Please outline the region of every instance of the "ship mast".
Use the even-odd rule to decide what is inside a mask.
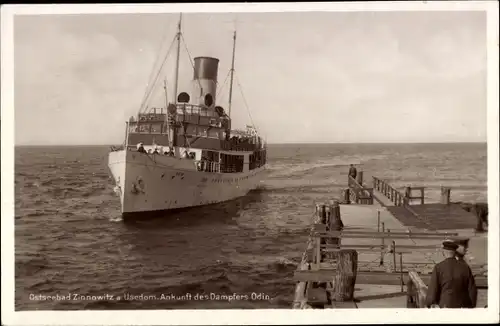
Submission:
[[[176,64],[175,70],[174,91],[174,103],[177,104],[178,81],[179,77],[180,50],[181,34],[182,13],[180,13],[178,24],[178,28],[176,36],[177,43]],[[168,106],[169,106],[168,97],[168,93],[167,89],[166,80],[164,80],[165,105],[165,118],[164,123],[166,123],[167,129],[167,137],[169,145],[171,151],[174,144],[173,143],[173,136],[171,130],[169,119],[168,120],[169,115]],[[175,128],[173,128],[173,129],[175,134]]]
[[[164,124],[166,121],[167,133],[167,137],[170,137],[170,127],[168,119],[169,112],[168,111],[168,96],[166,79],[165,77],[163,85],[165,97],[165,117]],[[164,131],[160,132],[163,133],[163,132]]]
[[[232,97],[233,86],[234,72],[235,56],[236,36],[236,31],[234,31],[233,38],[233,45],[232,60],[231,71],[230,82],[229,97],[228,110],[228,114],[229,118],[231,117]]]
[[[177,50],[176,63],[175,78],[174,91],[174,95],[175,103],[177,104],[178,81],[179,73],[180,52],[181,43],[181,33],[182,13],[180,13],[179,22],[178,21],[177,41]]]

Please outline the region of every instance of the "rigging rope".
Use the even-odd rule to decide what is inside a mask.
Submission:
[[[217,98],[218,98],[224,87],[225,86],[228,79],[230,75],[230,71],[231,72],[230,70],[227,74],[223,84],[219,89],[219,90],[217,94]],[[218,81],[217,84],[219,84]]]
[[[168,32],[167,34],[168,28],[165,28],[164,33],[162,36],[160,44],[156,52],[157,54],[150,74],[148,78],[148,83],[145,90],[141,104],[140,108],[141,110],[146,100],[147,93],[150,86],[149,82],[152,80],[154,73],[155,69],[154,69],[159,61],[160,56],[161,52],[160,50],[162,49],[165,42],[167,38]],[[167,23],[168,27],[169,23]]]
[[[242,94],[243,101],[244,103],[250,118],[252,125],[255,129],[257,131],[258,131],[253,120],[248,104],[244,95],[243,90],[241,84],[237,75],[236,76],[236,80],[240,90],[241,96]]]
[[[189,59],[192,66],[193,70],[195,69],[194,62],[187,47],[187,43],[186,43],[182,34],[181,35],[182,42],[187,53]],[[199,79],[197,79],[200,89],[202,89],[202,87],[201,83]]]
[[[157,73],[153,83],[147,95],[141,104],[141,107],[140,112],[144,112],[143,107],[151,95],[153,91],[163,68],[167,60],[173,45],[177,37],[177,35],[176,35],[171,43],[166,55],[165,56],[163,61]]]

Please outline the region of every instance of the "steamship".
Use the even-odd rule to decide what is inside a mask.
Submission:
[[[115,191],[120,199],[122,216],[133,215],[146,212],[163,211],[207,205],[231,200],[247,195],[249,191],[257,187],[266,168],[267,150],[265,142],[254,126],[247,125],[244,130],[232,129],[230,119],[232,99],[236,42],[236,30],[233,36],[232,63],[230,73],[228,112],[216,102],[218,70],[219,62],[217,58],[203,56],[195,57],[193,61],[193,74],[191,95],[187,92],[178,92],[180,44],[182,39],[181,14],[178,25],[178,29],[171,46],[177,44],[174,92],[176,101],[168,101],[166,82],[164,82],[165,98],[165,106],[147,109],[141,108],[136,116],[131,117],[126,123],[126,132],[124,144],[121,148],[111,148],[108,159],[108,166],[115,183]]]

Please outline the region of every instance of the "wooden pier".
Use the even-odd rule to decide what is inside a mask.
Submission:
[[[441,246],[444,239],[469,238],[469,248],[466,260],[473,272],[479,290],[477,307],[484,307],[487,303],[487,237],[485,233],[476,233],[477,220],[475,215],[450,202],[451,189],[442,187],[440,203],[425,203],[425,187],[406,187],[403,192],[377,177],[372,177],[373,186],[363,184],[363,171],[356,178],[348,177],[347,187],[342,193],[341,201],[331,201],[327,203],[316,205],[308,243],[294,277],[297,282],[293,307],[297,309],[316,308],[363,308],[367,307],[392,308],[424,308],[427,288],[433,267],[442,259]]]
[[[456,229],[474,229],[477,225],[477,217],[473,212],[469,212],[463,209],[460,204],[450,202],[451,189],[446,187],[442,187],[441,192],[441,201],[438,203],[425,203],[425,187],[405,187],[404,193],[396,189],[387,182],[378,178],[373,175],[373,196],[375,200],[390,211],[392,215],[405,225],[411,227],[433,230]]]

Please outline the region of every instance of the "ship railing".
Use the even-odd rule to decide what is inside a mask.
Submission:
[[[198,160],[194,161],[198,171],[202,172],[206,172],[219,173],[220,171],[220,163],[211,161],[203,160]]]
[[[229,141],[223,141],[222,144],[222,149],[230,151],[255,151],[253,150],[263,149],[258,144],[254,144],[250,143],[246,144],[236,144],[232,143]]]
[[[175,106],[177,106],[177,114],[181,115],[188,114],[193,114],[202,116],[215,117],[219,117],[219,114],[212,110],[210,110],[203,106],[194,104],[179,103]]]
[[[120,151],[125,149],[125,146],[123,145],[119,145],[121,146],[110,146],[110,151],[114,152],[116,151]]]

